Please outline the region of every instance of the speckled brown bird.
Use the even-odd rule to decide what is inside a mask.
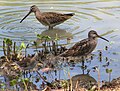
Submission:
[[[29,12],[20,22],[21,23],[30,13],[34,12],[34,13],[36,17],[39,22],[46,26],[49,26],[49,29],[53,29],[53,27],[57,25],[62,23],[70,18],[74,15],[74,13],[64,14],[53,12],[44,12],[42,13],[38,8],[36,5],[34,5],[30,7],[30,11]]]
[[[93,30],[89,31],[88,36],[89,37],[78,42],[73,46],[64,52],[65,53],[63,53],[59,55],[65,57],[74,56],[72,57],[79,56],[86,56],[90,54],[95,48],[97,44],[97,38],[100,38],[107,41],[108,43],[109,41],[108,40],[98,35],[96,31]]]
[[[36,53],[33,57],[31,56],[23,58],[22,60],[17,62],[18,65],[25,70],[29,70],[34,68],[37,64],[40,58],[41,54],[40,53]]]

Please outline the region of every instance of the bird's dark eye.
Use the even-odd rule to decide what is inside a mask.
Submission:
[[[31,9],[32,9],[36,6],[34,4],[32,7],[31,5]]]

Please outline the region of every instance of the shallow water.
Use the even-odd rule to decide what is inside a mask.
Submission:
[[[95,57],[90,65],[90,68],[96,65],[100,65],[101,75],[101,80],[105,80],[108,75],[105,71],[106,68],[102,67],[106,62],[105,63],[105,58],[108,57],[108,61],[110,62],[109,68],[113,69],[112,76],[112,78],[116,78],[116,77],[120,76],[119,70],[120,66],[120,41],[119,43],[120,37],[120,9],[120,0],[69,0],[44,0],[46,1],[40,0],[0,0],[0,42],[1,42],[0,46],[2,46],[3,37],[4,38],[11,38],[13,41],[17,41],[19,46],[19,42],[23,41],[27,43],[36,39],[36,33],[43,34],[50,34],[50,32],[46,29],[48,28],[44,26],[37,21],[33,13],[28,16],[22,23],[19,23],[22,18],[27,14],[29,10],[31,5],[37,5],[41,11],[42,12],[46,12],[50,11],[54,12],[67,13],[71,12],[75,13],[75,16],[63,23],[55,27],[55,32],[59,34],[64,36],[63,38],[71,37],[72,35],[73,39],[70,41],[73,43],[78,41],[87,37],[87,33],[92,29],[97,30],[98,34],[102,35],[109,40],[110,40],[110,43],[107,43],[107,42],[100,39],[99,38],[97,47],[93,53],[93,54],[97,55]],[[79,67],[75,67],[71,72],[71,76],[75,75],[79,73],[81,73],[81,71]],[[97,50],[102,50],[103,54],[103,61],[99,63],[99,59],[97,58],[99,53]],[[97,79],[97,73],[90,72],[91,75],[96,79]],[[105,46],[108,46],[108,51],[105,51]],[[72,46],[73,45],[67,45],[68,48]],[[3,55],[3,52],[1,51],[0,54]],[[58,32],[58,31],[62,31],[63,32]],[[0,50],[2,50],[2,48],[0,48]],[[77,71],[80,70],[79,72]]]

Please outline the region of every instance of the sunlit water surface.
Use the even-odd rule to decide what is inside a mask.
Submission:
[[[96,55],[91,63],[92,64],[88,63],[88,68],[91,68],[90,69],[94,66],[99,66],[100,68],[101,80],[107,80],[108,74],[106,74],[105,69],[107,68],[102,67],[106,62],[105,63],[105,58],[107,57],[110,64],[108,68],[114,69],[113,70],[112,75],[112,79],[120,76],[120,25],[120,0],[33,0],[0,0],[0,45],[2,46],[3,37],[4,38],[9,38],[18,43],[18,45],[23,41],[27,43],[32,42],[30,41],[36,40],[36,33],[41,34],[50,34],[49,30],[46,29],[48,28],[44,26],[37,21],[33,13],[29,16],[21,23],[19,23],[22,18],[27,14],[29,10],[31,5],[37,5],[41,11],[42,12],[50,12],[48,11],[63,13],[68,13],[72,12],[76,14],[73,17],[62,24],[59,25],[55,27],[55,31],[57,31],[57,32],[65,37],[72,36],[73,38],[71,41],[72,43],[77,42],[82,39],[86,38],[89,31],[92,29],[97,30],[98,34],[102,35],[110,41],[110,43],[107,42],[100,39],[98,39],[98,43],[97,47],[93,53],[94,54]],[[81,74],[80,66],[79,68],[76,64],[76,66],[73,71],[72,69],[71,72],[71,76],[73,76],[77,74]],[[96,50],[102,50],[103,54],[102,62],[99,62],[98,56],[99,52]],[[97,73],[91,71],[90,73],[97,81]],[[105,46],[108,46],[108,50],[106,52],[105,50]],[[3,52],[1,50],[0,55],[3,55]],[[73,45],[67,45],[68,48],[72,46]],[[60,78],[64,78],[62,73]],[[64,32],[68,34],[64,36]]]

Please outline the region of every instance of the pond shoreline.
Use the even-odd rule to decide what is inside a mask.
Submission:
[[[100,91],[119,91],[120,89],[120,77],[114,79],[109,83],[110,82],[106,82],[100,87]],[[43,90],[40,90],[35,87],[34,88],[31,86],[33,89],[29,91],[67,91],[69,90],[61,89],[53,89],[49,86],[45,86],[47,87]],[[92,90],[89,90],[83,87],[84,88],[81,87],[77,87],[79,88],[72,90],[75,91],[98,91],[98,88],[95,86],[94,86],[90,89]],[[11,89],[13,90],[9,89],[3,89],[5,90],[1,89],[0,90],[5,91],[17,91],[15,90]],[[23,90],[18,90],[21,91]],[[75,88],[75,87],[74,86],[74,88]]]

